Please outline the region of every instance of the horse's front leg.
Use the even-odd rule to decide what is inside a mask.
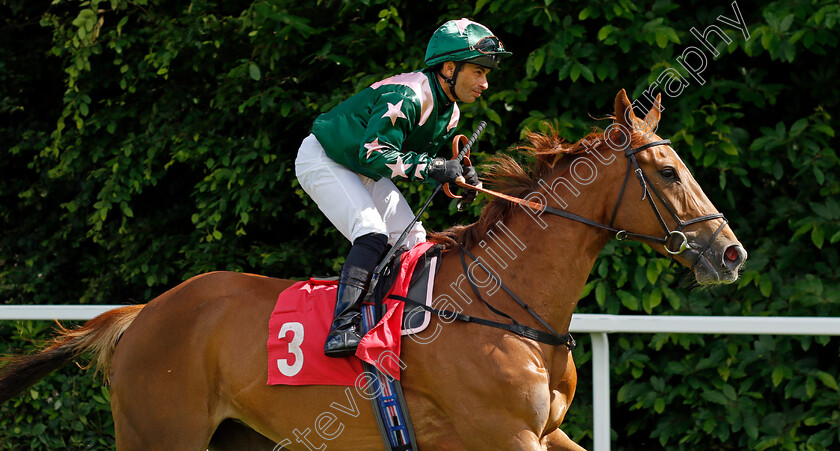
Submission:
[[[580,451],[585,451],[585,449],[570,439],[563,431],[558,428],[543,439],[543,446],[548,451],[559,451],[563,450]]]

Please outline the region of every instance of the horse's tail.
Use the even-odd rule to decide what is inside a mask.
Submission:
[[[120,337],[128,328],[144,306],[140,304],[118,308],[101,314],[75,329],[68,329],[58,324],[58,333],[50,342],[48,346],[36,354],[0,358],[0,405],[52,372],[60,368],[85,353],[93,353],[93,360],[87,367],[94,365],[96,371],[107,377],[115,348]]]

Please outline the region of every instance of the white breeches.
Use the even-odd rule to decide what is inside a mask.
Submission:
[[[371,233],[380,233],[388,236],[388,243],[393,245],[414,217],[413,212],[405,199],[392,181],[386,177],[376,181],[366,176],[354,172],[330,159],[315,136],[311,134],[302,141],[295,163],[295,172],[300,185],[337,229],[352,243],[356,238]],[[404,243],[409,249],[426,240],[426,232],[419,220],[412,228]]]

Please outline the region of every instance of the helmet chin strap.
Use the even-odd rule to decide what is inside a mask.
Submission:
[[[454,62],[455,66],[454,72],[451,78],[445,76],[441,70],[439,74],[444,80],[450,88],[450,92],[456,101],[462,101],[455,90],[455,86],[458,73],[463,66],[464,63],[461,61]]]

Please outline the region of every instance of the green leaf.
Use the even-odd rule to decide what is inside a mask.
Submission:
[[[665,32],[657,30],[655,33],[655,40],[657,44],[660,48],[665,48],[668,44],[669,38],[667,34]]]
[[[805,117],[796,121],[791,127],[790,133],[791,137],[795,137],[799,135],[803,130],[805,130],[808,124],[808,121]]]
[[[659,414],[663,413],[665,409],[665,399],[663,398],[657,398],[654,403],[654,411]]]
[[[258,81],[261,79],[261,72],[259,67],[256,63],[252,62],[249,65],[249,72],[250,76],[253,80]]]
[[[478,13],[489,1],[490,0],[477,0],[475,8],[473,13],[474,15]]]
[[[531,53],[531,57],[529,61],[532,65],[534,73],[539,72],[543,65],[545,60],[546,53],[544,48],[540,48]]]
[[[720,143],[722,149],[726,154],[731,155],[737,156],[738,154],[738,149],[730,142],[724,141]]]
[[[577,63],[580,68],[580,71],[583,76],[586,80],[591,82],[594,83],[595,81],[594,75],[592,71],[586,66],[580,63]]]
[[[772,380],[773,386],[777,386],[782,382],[784,375],[784,370],[782,366],[776,366],[773,371],[772,374]]]
[[[816,381],[813,377],[809,376],[808,376],[806,380],[805,389],[806,387],[806,394],[809,398],[813,398],[814,395],[816,391]]]
[[[701,396],[705,399],[712,402],[723,405],[727,405],[729,403],[725,396],[719,392],[711,390],[706,390],[702,392]]]
[[[769,298],[772,291],[772,281],[767,277],[762,277],[759,283],[759,288],[760,292],[764,297]]]
[[[596,74],[598,78],[602,81],[606,80],[609,75],[609,69],[608,65],[604,62],[600,62],[597,67],[596,70]]]
[[[830,221],[836,219],[840,219],[838,213],[836,201],[833,205],[834,208],[831,207],[828,201],[826,201],[826,204],[822,204],[814,202],[809,202],[810,208],[822,218]]]
[[[590,7],[587,7],[582,10],[581,11],[578,16],[578,20],[584,20],[590,17],[591,9]]]
[[[797,228],[792,236],[790,241],[792,242],[798,237],[805,234],[806,233],[812,229],[813,225],[809,222],[800,226]]]
[[[833,129],[829,125],[822,123],[817,123],[819,124],[815,124],[811,127],[831,137],[835,137],[835,133]]]
[[[650,260],[647,265],[646,272],[647,279],[652,285],[656,284],[660,272],[659,267],[655,260]]]
[[[491,109],[487,109],[486,108],[485,113],[491,121],[499,125],[500,127],[502,124],[502,120],[500,115],[495,111]]]
[[[779,31],[784,32],[788,30],[792,24],[794,19],[794,14],[789,14],[783,19],[782,20],[779,29]]]
[[[783,139],[785,135],[785,127],[784,123],[780,121],[780,122],[777,123],[775,130],[775,134],[778,139]]]
[[[581,73],[581,68],[582,66],[578,63],[576,63],[572,65],[570,72],[570,78],[573,82],[577,81]]]
[[[825,175],[823,171],[817,166],[813,166],[813,172],[815,179],[819,185],[824,185],[825,179]]]
[[[651,292],[649,296],[650,304],[650,308],[655,308],[661,304],[663,294],[661,287],[655,287]]]
[[[744,413],[744,428],[750,438],[755,439],[759,436],[758,426],[759,421],[755,412],[749,411]]]
[[[821,380],[823,384],[832,389],[836,391],[840,391],[840,386],[838,386],[838,383],[834,376],[824,371],[817,371],[815,375]]]
[[[606,298],[606,288],[604,282],[597,282],[595,289],[595,295],[596,301],[598,305],[603,306]],[[840,233],[837,234],[840,235]]]
[[[629,309],[635,311],[639,311],[639,300],[629,292],[622,290],[618,290],[617,293],[619,297],[622,304]]]
[[[825,230],[820,225],[815,225],[812,231],[811,235],[811,239],[813,243],[817,248],[821,249],[824,243],[825,235]]]
[[[727,384],[722,387],[722,392],[725,397],[731,401],[737,401],[738,397],[738,396],[735,390],[731,385]]]
[[[605,25],[598,31],[597,38],[602,41],[606,39],[615,29],[612,25]]]

